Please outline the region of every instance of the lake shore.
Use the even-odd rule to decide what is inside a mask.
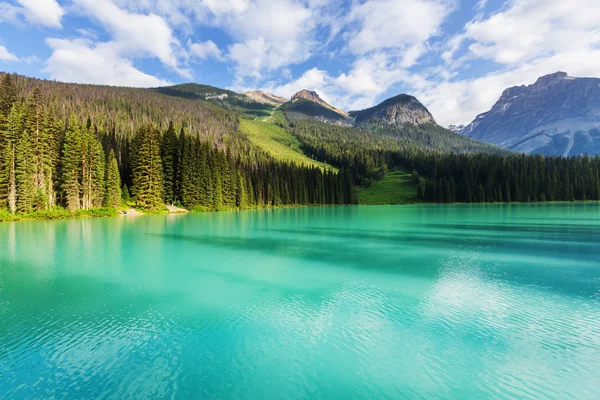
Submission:
[[[132,217],[152,215],[161,215],[195,213],[210,213],[240,211],[291,209],[337,206],[338,205],[281,205],[283,206],[233,208],[221,207],[217,209],[213,209],[201,206],[189,209],[190,210],[174,206],[168,206],[163,210],[141,210],[131,207],[126,209],[106,208],[101,208],[86,210],[81,210],[74,213],[64,209],[60,208],[44,211],[39,211],[29,214],[12,214],[4,209],[0,210],[0,223],[7,222],[13,222],[43,220],[54,220],[67,219],[121,217]],[[372,207],[381,206],[394,206],[403,205],[407,206],[416,205],[516,205],[529,204],[533,205],[538,204],[576,204],[585,203],[600,205],[600,201],[592,200],[582,201],[526,202],[514,202],[508,203],[502,202],[488,203],[439,203],[411,202],[392,204],[356,204],[356,206]]]

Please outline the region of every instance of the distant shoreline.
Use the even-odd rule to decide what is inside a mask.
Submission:
[[[172,215],[212,213],[270,210],[291,209],[326,207],[344,207],[353,206],[370,207],[393,206],[435,205],[440,206],[467,205],[544,205],[551,204],[555,205],[564,204],[595,204],[600,205],[600,201],[594,200],[588,200],[584,201],[557,201],[535,202],[511,202],[459,203],[461,202],[449,203],[413,202],[390,204],[382,204],[330,205],[326,204],[322,205],[290,205],[263,207],[237,208],[201,209],[195,209],[180,211],[156,210],[146,210],[142,211],[136,210],[134,214],[125,214],[122,212],[127,210],[106,208],[83,210],[73,213],[63,209],[57,209],[46,211],[40,211],[25,215],[11,214],[4,210],[0,210],[0,224],[8,222],[39,221],[96,218],[122,217],[133,216]]]

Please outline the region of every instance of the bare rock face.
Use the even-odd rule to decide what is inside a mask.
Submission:
[[[250,91],[243,94],[253,100],[260,103],[267,104],[275,106],[278,106],[288,101],[287,99],[259,90]]]
[[[491,110],[476,117],[474,121],[461,130],[460,133],[471,138],[491,143],[520,152],[550,155],[560,155],[567,156],[585,154],[600,154],[600,78],[576,78],[568,76],[565,72],[558,72],[538,78],[534,84],[527,86],[519,86],[506,89]]]
[[[310,91],[305,89],[298,92],[292,96],[290,101],[281,105],[280,109],[284,111],[290,118],[307,117],[314,118],[323,122],[339,125],[348,126],[352,124],[347,112],[338,109],[330,105],[322,99],[315,91]]]
[[[429,123],[435,124],[435,120],[429,112],[415,97],[404,94],[402,94],[384,101],[378,105],[368,109],[350,112],[350,116],[354,117],[356,124],[367,122],[376,123],[383,123],[391,125],[421,125]]]

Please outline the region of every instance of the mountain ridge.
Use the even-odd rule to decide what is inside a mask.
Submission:
[[[470,138],[483,141],[524,153],[570,156],[586,154],[600,154],[600,79],[572,77],[562,71],[538,77],[534,84],[517,86],[505,89],[499,99],[488,112],[480,114],[469,124],[459,132]]]
[[[262,103],[269,104],[275,106],[279,106],[284,103],[288,101],[286,98],[282,97],[260,90],[254,90],[252,91],[244,92],[243,94],[253,100]]]

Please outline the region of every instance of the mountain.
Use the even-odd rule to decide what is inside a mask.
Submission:
[[[421,125],[429,123],[435,124],[435,120],[429,112],[415,97],[406,94],[402,94],[391,98],[373,107],[359,111],[351,111],[350,116],[354,118],[354,123],[357,124],[373,122],[384,123],[390,125],[402,125],[406,124],[413,125]]]
[[[330,105],[322,99],[316,92],[304,89],[293,95],[290,101],[281,105],[280,109],[284,111],[289,118],[294,119],[302,119],[307,117],[311,117],[324,122],[347,126],[351,125],[351,120],[347,112],[338,109]]]
[[[534,84],[527,86],[519,86],[506,89],[491,110],[476,117],[474,121],[460,132],[467,137],[491,143],[520,152],[537,154],[571,156],[585,154],[600,154],[600,78],[577,78],[568,76],[566,72],[559,72],[538,78]]]
[[[260,103],[267,104],[277,107],[284,103],[288,101],[286,98],[281,97],[268,93],[258,90],[252,91],[246,92],[245,91],[244,95],[253,100]]]
[[[251,117],[260,117],[270,115],[270,111],[278,105],[271,102],[267,102],[263,99],[259,100],[256,95],[252,96],[237,93],[232,91],[211,86],[191,83],[172,86],[155,88],[151,90],[165,95],[193,100],[198,100],[214,104],[224,108],[232,110]],[[263,93],[265,98],[268,96],[277,97],[275,96]]]

